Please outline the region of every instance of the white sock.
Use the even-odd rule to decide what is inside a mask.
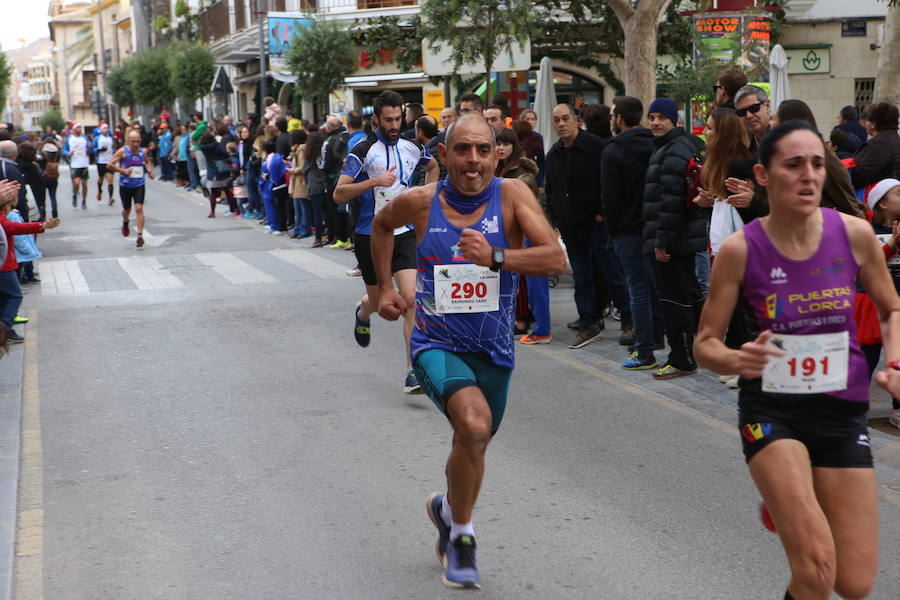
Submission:
[[[460,535],[468,535],[474,538],[474,528],[472,522],[464,523],[462,524],[451,521],[450,541],[455,541]]]
[[[440,515],[444,523],[452,523],[452,512],[448,502],[448,498],[447,495],[444,495],[442,501],[440,512]]]

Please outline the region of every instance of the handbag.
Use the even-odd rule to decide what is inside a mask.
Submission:
[[[231,168],[229,162],[223,159],[217,159],[213,161],[215,169],[217,173],[217,179],[224,176],[228,176]]]
[[[726,238],[737,231],[743,229],[744,224],[737,210],[725,200],[717,200],[713,205],[709,233],[710,243],[713,255],[717,254],[722,244]]]

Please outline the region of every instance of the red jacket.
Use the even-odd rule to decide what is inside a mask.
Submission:
[[[18,235],[43,233],[43,222],[18,223],[8,220],[5,215],[0,214],[0,222],[7,238],[7,254],[0,272],[12,271],[18,269],[14,245],[14,236]]]

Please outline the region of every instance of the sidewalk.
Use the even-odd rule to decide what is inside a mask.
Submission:
[[[11,598],[13,566],[15,543],[19,465],[21,410],[23,375],[24,344],[10,346],[9,355],[0,360],[0,600]],[[20,327],[20,333],[24,330]]]

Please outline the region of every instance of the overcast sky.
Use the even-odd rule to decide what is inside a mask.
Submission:
[[[6,7],[5,15],[12,18],[4,26],[0,27],[0,46],[3,50],[20,49],[23,45],[19,38],[26,38],[27,44],[43,37],[49,37],[48,18],[49,0],[0,0],[0,6]]]

